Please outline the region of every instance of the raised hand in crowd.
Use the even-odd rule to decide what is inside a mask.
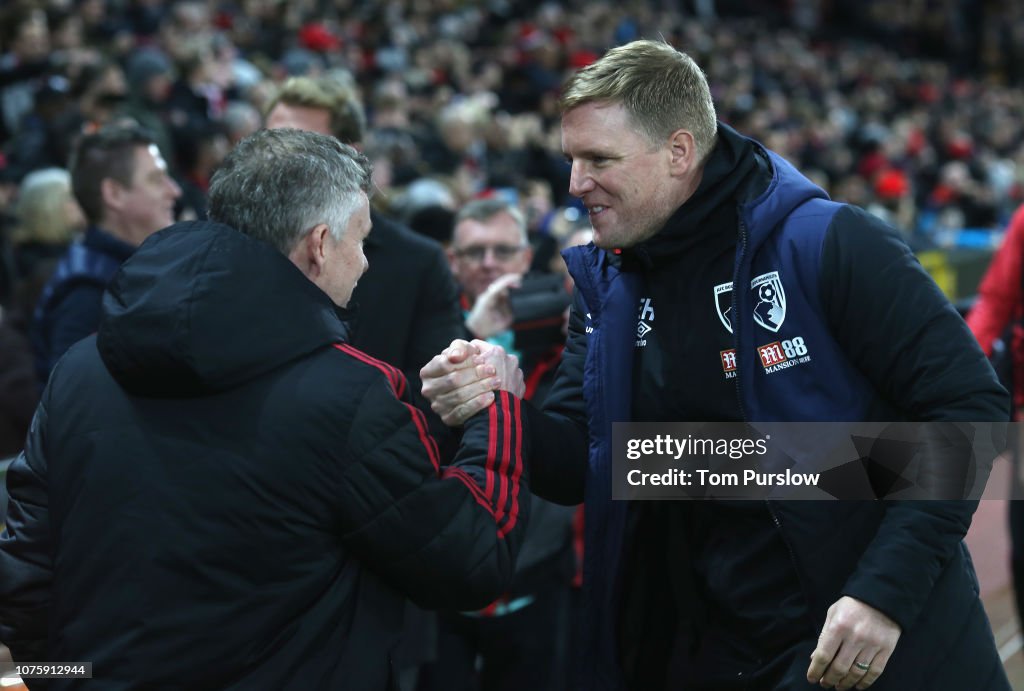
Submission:
[[[486,339],[510,328],[513,323],[513,315],[509,300],[509,290],[521,286],[522,275],[517,273],[510,273],[502,276],[496,280],[478,297],[465,321],[467,329],[479,339]]]

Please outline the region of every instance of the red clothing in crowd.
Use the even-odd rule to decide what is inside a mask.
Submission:
[[[992,356],[994,342],[1000,337],[1010,323],[1015,323],[1010,346],[1013,357],[1015,407],[1020,407],[1024,402],[1024,331],[1020,324],[1024,311],[1024,292],[1022,288],[1024,259],[1024,205],[1014,213],[1001,246],[995,254],[979,287],[978,298],[965,320],[987,356]]]

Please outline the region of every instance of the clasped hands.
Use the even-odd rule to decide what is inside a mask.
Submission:
[[[494,401],[494,390],[505,390],[521,398],[525,390],[524,378],[516,356],[506,354],[502,347],[476,339],[469,341],[458,339],[420,370],[423,396],[430,401],[432,409],[448,427],[461,425],[471,416],[483,410]]]
[[[852,597],[844,596],[831,606],[808,669],[807,680],[826,688],[834,688],[844,691],[854,688],[867,689],[880,677],[901,635],[901,627],[882,612]],[[431,403],[431,407],[448,426],[458,426],[474,414],[483,410],[494,401],[494,391],[502,389],[521,397],[525,389],[524,379],[516,357],[506,354],[502,348],[479,340],[457,340],[420,370],[422,393]]]

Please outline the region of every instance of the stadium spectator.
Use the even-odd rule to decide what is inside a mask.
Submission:
[[[1014,419],[1019,421],[1024,404],[1024,206],[1012,216],[1001,246],[994,256],[980,284],[977,298],[967,315],[966,320],[984,352],[997,363],[1004,383],[1012,394]],[[1009,519],[1011,542],[1011,568],[1019,622],[1024,622],[1024,479],[1021,475],[1024,464],[1021,458],[1022,450],[1018,441],[1012,446],[1014,475],[1011,481],[1011,501],[1009,505]]]
[[[487,607],[473,611],[441,613],[437,660],[425,668],[418,691],[491,691],[529,689],[540,691],[561,691],[566,688],[569,629],[570,585],[575,570],[572,527],[574,510],[532,497],[531,518],[511,587]],[[456,213],[453,242],[448,251],[454,276],[461,289],[467,313],[466,326],[472,337],[502,345],[522,362],[527,399],[542,400],[557,365],[562,351],[562,305],[555,304],[552,315],[515,326],[509,298],[509,289],[520,285],[532,261],[523,215],[516,205],[497,197],[471,201]]]
[[[15,208],[16,223],[11,236],[14,271],[16,285],[7,320],[27,334],[31,317],[38,298],[59,260],[70,244],[85,228],[84,216],[72,193],[70,174],[62,168],[47,168],[30,173],[21,183]]]
[[[72,244],[57,266],[42,292],[32,320],[31,336],[39,385],[45,384],[54,365],[72,344],[94,332],[98,326],[103,292],[120,266],[148,236],[174,222],[173,209],[181,190],[168,174],[166,164],[150,135],[141,129],[129,127],[104,129],[81,139],[70,164],[72,189],[89,225],[83,239]]]

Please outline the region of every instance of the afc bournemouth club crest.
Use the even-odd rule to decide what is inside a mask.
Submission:
[[[785,319],[786,313],[786,297],[777,271],[773,271],[754,278],[751,283],[752,298],[754,302],[754,319],[757,324],[773,332],[778,332]]]
[[[786,316],[786,299],[778,270],[758,276],[751,281],[751,289],[754,308],[754,321],[764,328],[777,333]],[[716,284],[713,290],[717,316],[729,333],[733,333],[731,318],[733,283]]]
[[[750,285],[754,321],[763,328],[775,333],[779,331],[786,317],[786,298],[778,270],[755,276]],[[756,350],[766,374],[772,374],[812,361],[807,345],[802,335],[774,342],[759,346]],[[716,313],[720,321],[729,333],[733,333],[732,311],[733,283],[724,283],[713,286]],[[739,363],[736,349],[728,349],[719,352],[722,367],[726,379],[736,378]]]
[[[731,301],[733,284],[730,282],[714,286],[714,295],[716,311],[721,322],[730,334],[733,333],[730,314],[732,307]]]

